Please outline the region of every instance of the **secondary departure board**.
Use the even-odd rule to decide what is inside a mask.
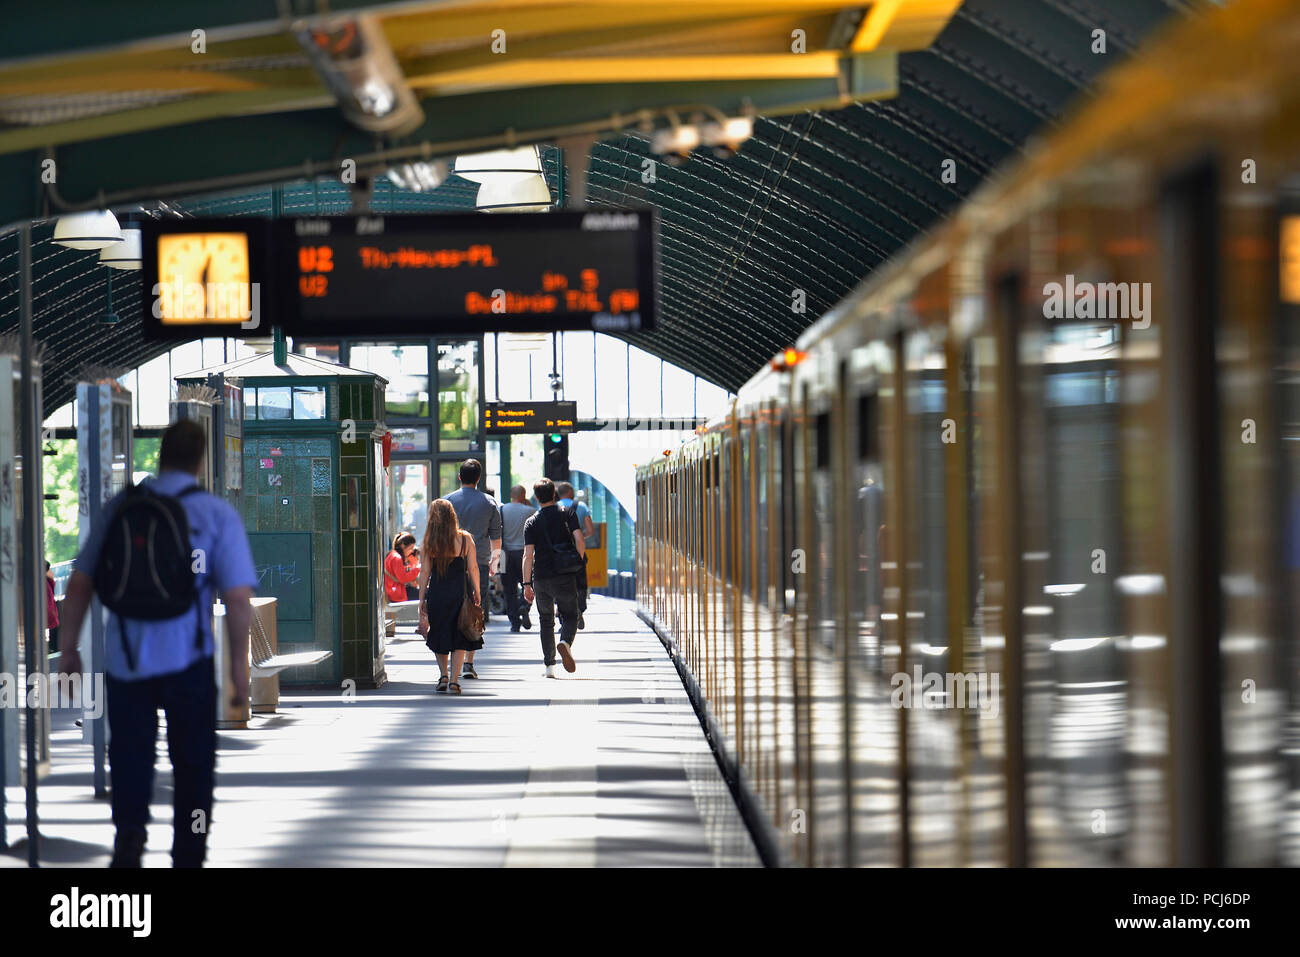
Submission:
[[[553,401],[549,402],[487,403],[484,410],[484,431],[489,434],[516,433],[534,434],[565,433],[574,431],[576,419],[576,401]]]
[[[655,222],[652,210],[602,210],[542,213],[452,214],[433,216],[363,216],[284,219],[276,223],[275,253],[278,264],[280,319],[286,330],[298,335],[475,333],[489,331],[593,330],[611,332],[643,331],[655,327]]]

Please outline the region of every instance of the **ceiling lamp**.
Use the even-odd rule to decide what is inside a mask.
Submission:
[[[465,179],[482,184],[494,180],[518,178],[541,172],[542,168],[539,152],[536,145],[514,149],[504,149],[457,156],[454,163],[454,172]]]
[[[737,152],[742,144],[753,135],[753,118],[749,116],[739,116],[704,124],[700,132],[704,145],[711,147],[719,158],[725,159]]]
[[[515,212],[544,211],[552,205],[552,199],[549,188],[541,174],[534,174],[528,178],[506,182],[490,181],[480,185],[475,203],[479,210],[486,212],[498,212],[502,211]]]
[[[105,247],[100,251],[99,260],[101,264],[117,269],[128,270],[139,270],[142,266],[142,245],[140,229],[131,227],[121,229],[122,241]]]
[[[77,213],[61,216],[56,225],[53,237],[54,242],[70,248],[82,250],[97,250],[122,242],[123,236],[117,220],[110,210]]]
[[[535,145],[516,149],[498,150],[456,157],[454,171],[461,177],[480,184],[476,202],[477,208],[484,211],[542,211],[550,207],[553,201],[543,173],[539,150]]]
[[[675,122],[669,127],[655,132],[651,138],[650,151],[658,155],[671,165],[680,166],[686,162],[691,152],[700,145],[701,137],[699,128],[692,125],[682,125]]]

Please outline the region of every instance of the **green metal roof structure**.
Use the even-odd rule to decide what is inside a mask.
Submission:
[[[370,134],[349,123],[309,65],[281,9],[298,7],[311,23],[317,4],[247,0],[159,5],[136,0],[90,8],[77,31],[56,29],[67,2],[52,0],[6,13],[8,31],[0,42],[0,178],[0,223],[33,220],[35,337],[44,344],[46,409],[66,403],[83,366],[129,370],[166,350],[139,337],[142,297],[134,273],[113,274],[112,309],[122,322],[103,326],[110,277],[94,256],[52,244],[53,221],[63,209],[100,207],[153,216],[345,213],[353,204],[337,173],[343,157],[377,176],[370,209],[382,214],[473,209],[477,185],[453,176],[431,193],[395,189],[381,170],[399,161],[541,142],[545,177],[556,194],[562,160],[573,182],[576,157],[587,161],[586,203],[594,205],[651,204],[661,211],[661,326],[628,341],[732,391],[889,257],[941,218],[1037,132],[1051,127],[1101,72],[1123,59],[1170,16],[1194,15],[1198,3],[1150,0],[882,0],[852,8],[842,3],[703,0],[697,4],[452,2],[332,3],[334,14],[376,18],[423,112],[422,125],[399,136]],[[755,113],[754,134],[732,156],[698,148],[679,166],[650,153],[649,132],[702,113]],[[18,324],[18,234],[0,234],[0,333]],[[490,23],[520,23],[510,34],[517,56],[486,58]],[[192,31],[206,23],[207,61],[190,53]],[[789,52],[794,30],[807,33],[807,56]],[[41,183],[42,163],[55,160],[57,182]],[[807,297],[804,313],[790,309],[796,288]],[[945,159],[955,161],[955,183],[940,177]],[[1106,53],[1094,53],[1096,30],[1105,31]],[[656,160],[653,182],[645,181],[646,159]]]

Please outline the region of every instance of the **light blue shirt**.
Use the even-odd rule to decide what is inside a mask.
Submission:
[[[599,533],[590,537],[585,535],[585,520],[590,513],[590,509],[584,502],[578,501],[575,508],[575,501],[571,498],[558,499],[558,504],[563,508],[573,510],[577,518],[579,529],[583,531],[586,546],[593,548],[598,546]]]
[[[139,680],[183,671],[214,652],[211,618],[214,595],[241,586],[256,587],[257,581],[251,550],[241,517],[229,503],[202,490],[179,499],[190,525],[191,549],[202,553],[205,567],[195,575],[200,598],[195,609],[175,618],[158,621],[121,620],[126,640],[130,643],[135,659],[134,671],[128,666],[117,615],[107,612],[105,671],[118,680]],[[106,535],[108,522],[124,493],[111,500],[94,526],[73,566],[91,578]],[[174,496],[197,483],[193,474],[169,470],[144,482],[159,493]],[[202,628],[202,649],[196,639],[196,627]]]

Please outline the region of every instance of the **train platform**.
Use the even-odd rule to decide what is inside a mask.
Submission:
[[[465,681],[461,697],[435,694],[437,665],[418,634],[401,630],[388,644],[386,685],[346,700],[340,693],[283,691],[277,714],[255,716],[247,730],[219,732],[218,779],[208,858],[209,867],[456,866],[758,866],[759,860],[679,678],[659,639],[636,616],[632,602],[593,596],[575,648],[579,669],[550,681],[543,676],[537,628],[512,635],[503,617],[492,621],[477,660],[480,679]],[[113,838],[108,802],[92,798],[92,756],[69,712],[58,712],[51,738],[53,770],[40,786],[41,862],[55,867],[106,866]],[[161,729],[146,868],[170,866],[171,821],[170,766]],[[13,788],[8,806],[10,840],[23,836],[23,797]],[[22,842],[0,855],[0,866],[27,866]]]

